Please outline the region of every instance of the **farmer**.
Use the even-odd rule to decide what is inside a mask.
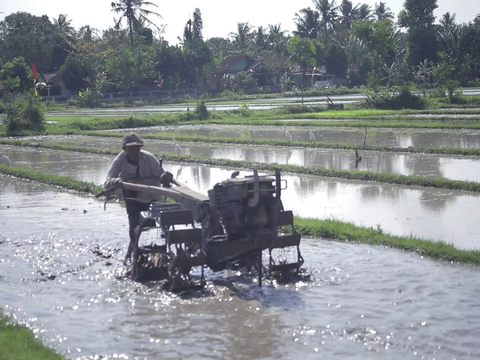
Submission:
[[[115,186],[116,189],[122,189],[122,182],[129,182],[140,183],[146,185],[160,186],[162,184],[169,187],[171,183],[179,185],[177,181],[173,178],[172,174],[164,171],[158,159],[151,153],[140,148],[145,145],[136,132],[129,132],[123,137],[122,150],[113,161],[109,170],[107,176],[104,186],[106,189]],[[135,240],[135,228],[140,224],[140,212],[149,210],[149,206],[155,200],[147,193],[123,190],[123,195],[129,222],[129,230],[130,244],[124,262],[125,266],[129,263],[132,253]]]

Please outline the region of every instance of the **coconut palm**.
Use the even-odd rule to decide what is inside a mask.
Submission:
[[[376,19],[379,21],[388,20],[393,20],[394,16],[393,13],[389,7],[387,7],[385,2],[380,1],[379,4],[375,4],[375,11],[374,9]]]
[[[58,18],[57,19],[53,18],[53,24],[56,29],[60,32],[63,33],[68,36],[73,36],[75,32],[73,27],[71,25],[71,20],[67,20],[67,15],[63,14],[59,14]]]
[[[373,16],[371,8],[368,4],[361,4],[359,8],[358,9],[358,19],[360,20],[369,21],[371,20]]]
[[[157,7],[157,5],[148,1],[140,0],[120,0],[117,2],[111,2],[112,11],[120,15],[119,19],[115,21],[115,28],[118,29],[121,27],[123,19],[125,19],[128,25],[129,33],[131,44],[132,53],[134,53],[134,45],[133,32],[137,31],[141,28],[143,23],[152,25],[158,29],[161,29],[146,17],[150,15],[155,15],[161,18],[161,15],[155,12],[145,9],[144,6],[153,6]]]
[[[286,35],[286,31],[281,29],[281,24],[277,24],[273,25],[268,25],[268,40],[267,38],[269,49],[279,52],[285,52],[286,47],[286,43],[288,39]]]
[[[315,6],[320,15],[320,23],[323,34],[326,39],[329,31],[337,21],[338,14],[337,13],[337,8],[335,5],[335,0],[330,1],[328,0],[314,0]]]
[[[251,45],[251,41],[254,34],[252,33],[253,27],[247,22],[243,23],[238,22],[237,25],[237,33],[230,33],[230,37],[232,38],[232,43],[237,53],[246,53],[249,49]]]
[[[309,7],[306,8],[302,9],[298,12],[300,13],[295,13],[296,18],[295,16],[294,20],[297,27],[297,31],[293,31],[294,35],[304,38],[308,38],[313,39],[317,38],[320,26],[319,17],[320,15],[317,11],[313,10]]]
[[[267,34],[265,29],[263,26],[259,26],[256,31],[255,30],[253,34],[254,38],[254,42],[255,46],[254,51],[255,55],[257,56],[261,54],[263,50],[267,49],[268,43],[268,34]]]
[[[358,8],[358,4],[354,6],[351,0],[342,0],[341,4],[338,8],[340,12],[340,17],[339,15],[340,23],[347,29],[351,29],[351,25],[353,20],[357,18]]]

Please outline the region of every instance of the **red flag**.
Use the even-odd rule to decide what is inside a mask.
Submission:
[[[31,67],[32,67],[33,74],[33,78],[36,79],[37,79],[37,75],[36,64],[32,63]]]

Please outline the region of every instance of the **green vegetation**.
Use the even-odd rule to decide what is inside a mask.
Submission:
[[[424,112],[403,110],[399,111],[373,110],[364,110],[326,111],[318,113],[284,113],[282,109],[257,111],[245,108],[244,104],[234,111],[212,111],[208,112],[209,119],[201,121],[194,111],[188,112],[171,114],[159,113],[154,115],[116,116],[107,117],[97,116],[48,116],[45,131],[35,132],[42,134],[73,134],[83,130],[99,130],[136,128],[156,126],[194,124],[254,125],[269,126],[306,126],[329,127],[350,127],[363,128],[367,127],[388,128],[418,128],[441,129],[480,129],[480,114],[478,110],[439,110]],[[0,135],[6,135],[6,129],[0,126]],[[26,135],[34,133],[25,131],[17,133]],[[478,116],[461,117],[465,114]],[[298,119],[293,124],[292,119]],[[457,115],[453,119],[450,115]]]
[[[465,251],[456,249],[451,245],[441,242],[430,241],[413,237],[400,237],[387,234],[378,226],[377,229],[354,226],[353,224],[329,219],[325,220],[309,219],[297,218],[295,220],[295,228],[305,236],[319,237],[337,240],[387,246],[416,252],[423,255],[443,260],[480,265],[480,251]],[[100,188],[92,184],[65,177],[54,176],[31,171],[16,167],[0,165],[0,173],[21,178],[25,178],[56,186],[60,186],[67,189],[94,194],[100,192]]]
[[[24,326],[10,323],[6,317],[0,312],[0,359],[5,360],[59,360],[66,359],[53,350],[44,346],[35,336],[31,330]]]
[[[381,245],[415,252],[421,255],[448,261],[466,263],[471,263],[476,265],[480,265],[480,251],[468,251],[456,249],[453,245],[447,244],[443,242],[431,241],[414,237],[400,237],[387,234],[379,227],[375,228],[358,227],[353,224],[330,219],[326,220],[309,219],[295,218],[295,229],[306,236],[318,237],[330,239],[334,239],[339,241],[354,242],[375,245]]]
[[[258,163],[247,161],[239,161],[223,159],[210,159],[202,157],[170,154],[157,155],[165,160],[207,165],[217,167],[225,167],[249,169],[255,168],[266,171],[273,171],[277,168],[282,171],[292,173],[354,180],[369,181],[403,185],[442,188],[456,190],[480,192],[480,183],[465,181],[457,181],[441,178],[431,178],[412,175],[400,175],[351,170],[339,170],[327,169],[319,167],[308,167],[270,163]],[[0,140],[0,144],[5,144],[30,147],[47,148],[62,150],[116,155],[118,151],[58,144],[22,142],[6,140]],[[19,177],[36,180],[35,176],[40,176],[36,172],[12,166],[0,165],[0,173],[4,173],[9,175],[13,175],[18,172]],[[47,179],[50,183],[61,186],[66,186],[63,181],[68,181],[69,178],[53,176]],[[74,185],[78,191],[87,191],[91,188],[95,189],[95,185],[81,182]]]
[[[0,165],[0,174],[8,175],[24,179],[31,180],[76,191],[85,193],[98,194],[103,188],[93,183],[75,180],[65,176],[60,176],[41,173],[23,168],[19,167],[4,165]]]

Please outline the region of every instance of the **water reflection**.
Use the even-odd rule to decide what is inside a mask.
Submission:
[[[479,194],[442,189],[413,187],[357,181],[348,181],[311,176],[283,174],[283,178],[287,180],[288,190],[281,192],[285,207],[293,210],[298,216],[322,219],[332,218],[352,222],[360,226],[379,227],[395,235],[411,235],[452,243],[459,248],[472,249],[479,248],[480,228],[478,224]],[[12,147],[5,147],[3,152],[7,152],[13,163],[46,173],[71,176],[76,179],[95,182],[99,184],[103,182],[113,156],[88,155],[44,149],[28,149]],[[222,169],[199,165],[188,166],[174,163],[166,163],[165,168],[174,174],[179,173],[178,179],[197,191],[205,193],[218,182],[231,177],[232,169]],[[241,171],[241,176],[251,173]]]
[[[378,173],[390,173],[402,175],[415,175],[431,177],[443,177],[453,180],[480,181],[480,161],[475,157],[448,156],[421,154],[407,154],[372,152],[365,151],[358,149],[362,161],[357,163],[354,150],[313,149],[301,148],[287,148],[259,146],[219,145],[211,144],[181,143],[182,154],[189,155],[198,155],[210,158],[216,158],[236,160],[246,160],[254,162],[287,164],[301,166],[318,166],[330,169],[352,170],[356,169]],[[85,137],[81,136],[56,137],[34,137],[38,141],[52,140],[61,143],[108,149],[119,149],[119,140],[111,138]],[[147,149],[155,153],[175,153],[174,145],[170,142],[149,140],[147,144]]]
[[[446,147],[469,148],[480,148],[480,131],[467,129],[453,130],[442,129],[438,130],[432,129],[395,129],[369,128],[365,139],[365,128],[346,128],[338,127],[332,128],[296,126],[292,125],[287,128],[293,140],[310,142],[310,130],[314,135],[317,142],[347,143],[361,146],[365,143],[369,145],[404,148],[413,147]],[[189,133],[198,136],[269,139],[285,140],[284,128],[279,126],[231,125],[183,125],[181,126],[174,126],[138,129],[139,132],[151,133],[156,130],[165,131],[172,135]]]

